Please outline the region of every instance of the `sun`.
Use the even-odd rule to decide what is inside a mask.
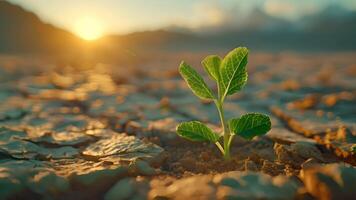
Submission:
[[[78,20],[77,20],[75,24],[74,31],[78,36],[85,40],[92,41],[90,40],[95,40],[103,36],[103,27],[101,23],[97,20],[91,17],[85,17]]]

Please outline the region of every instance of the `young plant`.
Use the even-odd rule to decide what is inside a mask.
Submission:
[[[183,122],[176,127],[177,134],[182,137],[194,141],[206,141],[215,143],[223,155],[226,160],[230,160],[230,147],[234,136],[237,135],[249,140],[256,136],[266,134],[271,128],[271,121],[267,115],[256,113],[249,113],[237,118],[232,119],[226,122],[223,109],[224,101],[226,97],[235,93],[242,89],[246,83],[248,77],[246,68],[248,56],[248,49],[244,47],[239,47],[230,52],[222,59],[216,55],[212,55],[205,58],[202,62],[202,64],[209,77],[217,83],[217,88],[218,94],[214,94],[212,90],[207,86],[204,80],[193,68],[183,61],[180,65],[179,72],[195,95],[202,99],[212,100],[216,105],[219,115],[222,129],[222,133],[217,133],[204,124],[198,121]],[[223,144],[222,146],[219,139],[223,136]]]

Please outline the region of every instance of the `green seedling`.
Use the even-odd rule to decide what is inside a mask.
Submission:
[[[212,55],[205,58],[202,62],[202,64],[209,77],[217,83],[217,94],[214,94],[212,89],[210,89],[203,79],[193,68],[183,61],[180,65],[179,72],[195,95],[204,100],[210,100],[214,102],[217,108],[221,123],[222,133],[217,133],[204,124],[198,121],[183,122],[176,127],[177,134],[182,137],[194,141],[206,141],[215,143],[223,155],[226,160],[230,160],[230,147],[234,136],[236,135],[249,140],[256,136],[266,134],[271,128],[271,121],[267,115],[256,113],[249,113],[244,115],[239,118],[234,118],[226,122],[224,115],[224,111],[223,107],[225,98],[241,90],[246,84],[248,75],[246,68],[248,57],[248,49],[244,47],[239,47],[230,52],[222,59],[216,55]],[[223,140],[223,145],[221,145],[220,140]]]

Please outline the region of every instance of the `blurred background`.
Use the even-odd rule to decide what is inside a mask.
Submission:
[[[191,56],[205,54],[213,52],[225,52],[237,46],[248,46],[252,53],[261,52],[277,53],[295,52],[305,54],[312,54],[354,52],[356,48],[356,2],[352,0],[317,0],[313,1],[303,0],[299,1],[273,0],[243,0],[239,1],[231,0],[218,1],[212,0],[188,0],[174,1],[160,0],[150,1],[128,0],[78,1],[62,0],[9,0],[0,2],[0,51],[2,63],[19,57],[29,59],[35,63],[37,58],[43,62],[45,58],[55,65],[64,65],[93,66],[99,63],[104,63],[128,65],[141,65],[153,62],[157,65],[176,65],[184,58],[189,60]]]

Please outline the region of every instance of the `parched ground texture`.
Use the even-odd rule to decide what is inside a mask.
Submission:
[[[214,145],[207,143],[195,143],[179,138],[175,133],[175,126],[181,121],[198,120],[210,124],[212,128],[219,129],[219,119],[213,103],[198,100],[189,90],[180,77],[177,69],[179,60],[150,64],[143,63],[140,67],[99,64],[92,68],[55,67],[39,63],[28,63],[9,57],[0,57],[0,199],[213,199],[351,199],[355,197],[356,173],[356,65],[355,54],[302,55],[290,53],[282,54],[266,54],[258,53],[250,56],[248,68],[249,78],[247,86],[238,94],[228,98],[225,106],[226,118],[236,117],[247,112],[260,112],[268,114],[272,120],[272,129],[268,134],[249,141],[236,137],[232,147],[232,161],[225,162]],[[202,55],[195,55],[186,59],[197,68],[202,69],[198,62]]]

